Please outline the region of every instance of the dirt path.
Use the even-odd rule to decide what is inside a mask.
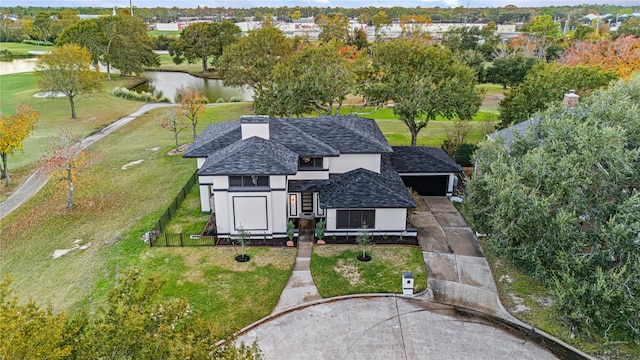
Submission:
[[[48,177],[42,176],[36,171],[29,176],[22,185],[7,198],[4,202],[0,203],[0,219],[1,219],[16,209],[36,194],[48,181]],[[82,142],[82,148],[84,149],[118,129],[151,110],[165,107],[174,106],[174,104],[158,103],[152,104],[144,104],[136,111],[126,116],[121,118],[100,130],[84,138]]]

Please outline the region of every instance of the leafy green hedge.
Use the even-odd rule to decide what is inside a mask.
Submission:
[[[125,99],[137,101],[154,102],[161,102],[168,103],[171,101],[165,97],[159,98],[148,92],[143,92],[139,93],[131,90],[125,87],[116,87],[113,92],[114,95]]]

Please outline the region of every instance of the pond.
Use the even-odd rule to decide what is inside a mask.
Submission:
[[[29,72],[33,71],[37,63],[38,58],[28,58],[26,59],[20,59],[6,60],[0,61],[0,75],[19,73],[25,72]]]
[[[216,79],[209,79],[196,77],[186,73],[176,72],[146,71],[142,74],[149,81],[132,89],[133,91],[140,92],[144,91],[152,93],[157,96],[168,98],[170,101],[175,102],[175,97],[178,91],[181,87],[189,87],[197,89],[203,93],[212,104],[221,99],[226,102],[236,99],[243,101],[252,101],[253,93],[250,89],[246,89],[224,86],[222,80]]]
[[[221,99],[229,102],[232,98],[244,101],[251,101],[253,97],[253,93],[250,89],[246,89],[224,86],[222,80],[214,79],[207,79],[196,77],[186,73],[176,72],[146,71],[142,74],[149,82],[132,89],[138,92],[145,91],[164,96],[174,103],[175,96],[179,88],[188,86],[199,90],[213,103]],[[0,75],[33,71],[37,63],[37,58],[30,58],[26,59],[16,59],[9,61],[0,61]]]

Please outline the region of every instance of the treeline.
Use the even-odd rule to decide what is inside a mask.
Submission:
[[[329,15],[339,13],[349,18],[358,18],[366,14],[372,15],[382,11],[386,12],[392,21],[398,21],[404,16],[410,15],[427,16],[435,23],[452,23],[495,22],[500,24],[522,22],[528,21],[535,15],[547,14],[556,19],[578,18],[591,13],[600,14],[619,14],[632,13],[634,8],[612,5],[588,5],[521,8],[511,5],[500,8],[467,8],[462,6],[454,8],[435,8],[379,7],[343,8],[339,7],[331,8],[307,6],[284,7],[254,7],[246,9],[242,8],[205,7],[189,8],[143,8],[133,7],[134,14],[147,22],[176,22],[182,17],[207,17],[221,19],[234,19],[238,21],[243,21],[249,17],[259,20],[268,17],[281,21],[290,21],[295,18],[294,14],[297,10],[302,18],[315,17],[321,14]],[[6,7],[1,9],[3,14],[13,14],[23,18],[33,18],[40,12],[59,12],[66,8],[54,7],[22,7]],[[106,15],[112,12],[111,8],[81,7],[72,9],[80,14],[87,14]],[[119,8],[118,11],[129,13],[129,8]]]

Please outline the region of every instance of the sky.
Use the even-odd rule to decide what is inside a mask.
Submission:
[[[131,0],[134,6],[142,8],[168,7],[193,8],[198,6],[244,8],[256,7],[305,6],[328,7],[365,7],[369,6],[382,7],[398,6],[407,7],[455,7],[459,6],[474,7],[503,7],[507,5],[515,5],[519,7],[539,7],[588,4],[608,4],[626,6],[633,6],[640,9],[640,0],[397,0],[393,1],[385,0],[264,0],[258,1],[250,0]],[[120,8],[129,7],[129,0],[0,0],[0,7],[27,6],[56,7],[97,7],[112,8],[116,6]]]

